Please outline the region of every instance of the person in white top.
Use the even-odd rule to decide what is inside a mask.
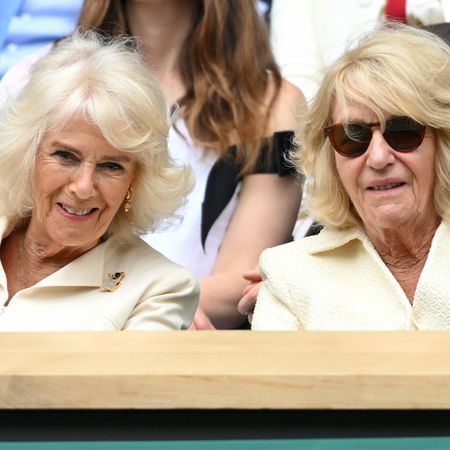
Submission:
[[[271,12],[271,41],[274,54],[284,77],[300,88],[310,103],[321,81],[324,69],[336,60],[356,37],[376,28],[384,20],[387,0],[273,0]],[[450,0],[406,0],[406,15],[409,23],[413,25],[426,25],[450,21]]]
[[[246,282],[242,276],[243,271],[255,266],[262,249],[290,240],[301,197],[301,184],[291,168],[285,164],[284,156],[292,147],[291,140],[296,111],[305,104],[301,92],[291,84],[281,79],[270,50],[267,26],[258,13],[255,0],[204,1],[200,0],[162,0],[149,2],[127,1],[124,10],[116,11],[112,2],[105,2],[109,7],[101,9],[96,1],[86,0],[80,19],[81,25],[98,29],[110,34],[127,32],[138,38],[149,68],[159,81],[168,105],[176,105],[175,124],[169,135],[169,148],[176,161],[192,164],[196,178],[196,186],[180,214],[184,217],[181,227],[174,227],[165,233],[145,234],[144,239],[170,258],[194,271],[201,280],[200,307],[194,320],[194,328],[235,328],[247,321],[238,311],[237,306]]]

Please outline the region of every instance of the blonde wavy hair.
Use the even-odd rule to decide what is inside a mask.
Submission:
[[[299,171],[307,177],[307,194],[305,199],[307,211],[329,228],[344,228],[362,224],[337,173],[334,151],[323,130],[327,126],[332,124],[332,112],[337,101],[342,102],[345,114],[346,105],[353,103],[369,108],[378,116],[380,123],[384,126],[384,114],[408,116],[433,130],[436,140],[436,161],[435,165],[436,179],[434,197],[437,212],[442,218],[450,219],[450,47],[439,37],[427,31],[399,24],[376,30],[364,37],[326,70],[322,84],[305,115],[300,119],[296,137],[298,149],[292,157]]]
[[[131,38],[106,39],[91,31],[80,31],[56,44],[50,54],[33,66],[28,83],[18,96],[10,101],[0,115],[0,215],[8,217],[12,221],[31,216],[34,207],[31,186],[33,169],[42,139],[47,132],[62,129],[71,121],[79,117],[98,127],[105,139],[113,146],[122,151],[131,153],[139,165],[132,185],[133,193],[131,210],[126,214],[121,207],[111,222],[107,234],[113,235],[125,243],[135,239],[137,235],[156,228],[164,220],[171,217],[193,187],[193,177],[190,168],[177,166],[168,155],[167,140],[170,124],[167,106],[161,91],[141,59]]]

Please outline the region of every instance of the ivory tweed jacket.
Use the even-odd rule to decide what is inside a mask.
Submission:
[[[343,231],[323,229],[320,234],[266,250],[260,257],[260,267],[264,281],[257,300],[251,329],[262,330],[441,330],[450,329],[450,224],[442,222],[435,234],[427,260],[418,282],[412,305],[392,274],[386,266],[362,229],[355,228]]]

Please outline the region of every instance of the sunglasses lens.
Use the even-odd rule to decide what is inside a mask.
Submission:
[[[348,124],[332,128],[331,135],[331,140],[335,149],[344,156],[355,157],[364,153],[367,149],[371,139],[372,133],[370,128],[364,125],[354,123],[356,124]]]
[[[386,128],[384,133],[384,137],[390,146],[395,150],[401,152],[407,152],[416,149],[423,141],[425,130],[425,126],[422,125],[408,117],[397,117],[386,121]]]
[[[325,132],[337,152],[346,157],[357,157],[363,154],[367,150],[372,138],[372,127],[381,125],[378,123],[365,124],[357,123],[350,123],[348,124],[338,124],[325,128]],[[402,152],[408,152],[416,149],[422,143],[425,133],[426,127],[408,117],[394,117],[386,121],[386,126],[383,135],[385,140],[395,151]]]

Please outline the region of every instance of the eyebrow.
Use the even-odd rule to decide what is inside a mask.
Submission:
[[[53,148],[60,148],[71,151],[72,152],[81,157],[84,153],[82,151],[65,143],[63,143],[59,141],[52,141],[49,145]],[[126,155],[120,156],[114,155],[106,155],[101,158],[101,162],[102,161],[125,162],[131,162],[134,160],[133,159]]]

